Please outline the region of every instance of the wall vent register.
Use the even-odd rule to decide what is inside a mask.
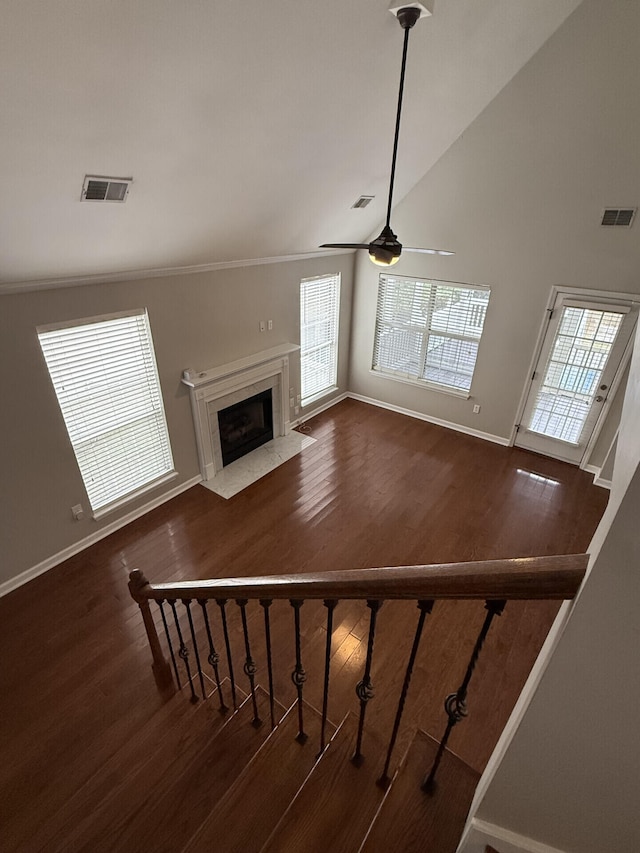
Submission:
[[[81,201],[108,202],[124,202],[128,196],[130,185],[133,179],[131,178],[117,178],[102,176],[93,176],[87,175],[84,180],[81,197]]]

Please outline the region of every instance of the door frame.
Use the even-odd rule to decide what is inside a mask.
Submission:
[[[626,292],[588,289],[557,285],[552,285],[544,314],[526,376],[508,446],[514,446],[520,422],[523,416],[534,372],[537,366],[544,343],[553,308],[559,296],[585,300],[615,301],[630,302],[640,306],[640,295]],[[620,363],[612,380],[607,397],[602,407],[582,457],[579,463],[579,468],[585,470],[589,468],[588,461],[593,450],[614,398],[619,388],[625,370],[630,360],[636,335],[634,330],[622,355]]]

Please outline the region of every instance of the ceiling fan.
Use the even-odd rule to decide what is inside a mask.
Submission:
[[[403,251],[446,256],[455,254],[454,252],[438,249],[403,247],[392,230],[390,224],[401,113],[403,97],[404,81],[409,34],[410,30],[421,16],[430,12],[420,3],[414,5],[391,10],[397,17],[401,27],[404,31],[404,40],[393,150],[388,199],[386,223],[379,236],[370,243],[340,243],[322,244],[321,248],[333,248],[366,249],[372,262],[381,266],[389,266],[397,263]]]

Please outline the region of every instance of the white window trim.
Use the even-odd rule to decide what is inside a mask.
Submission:
[[[302,285],[333,279],[335,283],[335,334],[333,340],[321,343],[309,348],[308,352],[328,346],[332,348],[333,358],[334,374],[329,385],[310,395],[301,397],[300,407],[304,408],[338,391],[339,332],[340,320],[341,274],[338,272],[302,279],[300,284],[302,292]],[[302,394],[302,367],[303,359],[306,353],[302,347],[302,295],[301,293],[300,316],[300,327],[301,345],[300,353],[301,365],[301,396]]]
[[[471,399],[471,393],[465,389],[458,389],[453,386],[438,384],[426,380],[416,379],[395,373],[389,371],[371,368],[369,374],[379,379],[387,379],[420,388],[464,399]]]
[[[175,470],[162,393],[147,310],[143,308],[40,326],[36,329],[44,358],[84,485],[93,518],[97,520],[117,510],[178,476]],[[151,449],[154,465],[134,465],[131,450],[117,457],[117,444],[109,444],[108,436],[139,421],[144,423],[151,416],[156,418],[155,427],[130,435],[136,441],[144,440],[142,447]],[[89,497],[86,476],[109,482],[110,460],[114,463],[115,476],[111,481],[125,489],[131,481],[133,488],[123,491],[111,500],[102,502],[114,488],[92,489],[93,498]],[[125,380],[135,365],[141,369],[135,375],[143,380],[136,386],[144,396],[139,398],[139,417],[124,422],[117,412],[130,411],[126,406],[136,400],[135,391]],[[91,352],[92,334],[74,337],[62,334],[56,338],[55,333],[70,330],[81,331],[84,327],[135,318],[137,323],[115,325],[95,333],[96,350]],[[96,464],[95,459],[89,464],[83,451],[93,443],[102,459]],[[116,387],[125,389],[119,407],[113,407],[111,394]],[[125,353],[133,359],[128,369],[123,366]],[[102,373],[101,364],[111,364],[111,368]],[[76,370],[68,368],[68,357]],[[107,456],[112,445],[115,453]],[[98,376],[104,384],[95,381]]]
[[[372,366],[369,371],[370,374],[379,378],[384,378],[421,388],[430,390],[468,400],[471,396],[471,385],[474,379],[477,360],[475,361],[469,389],[459,388],[455,386],[435,382],[388,368]],[[421,281],[431,284],[442,285],[456,288],[477,291],[486,291],[490,297],[491,291],[490,286],[431,279],[425,279],[414,276],[398,275],[381,273],[379,277],[373,340],[373,359],[375,363],[376,351],[376,334],[379,321],[378,312],[380,301],[380,291],[383,279],[387,274],[389,278],[404,279],[411,281]],[[477,342],[478,350],[484,331],[484,319],[482,331],[477,339],[468,336],[455,333],[445,333],[448,339],[468,340]],[[426,332],[426,341],[429,336],[429,322],[423,327],[417,327],[416,331],[420,333]]]

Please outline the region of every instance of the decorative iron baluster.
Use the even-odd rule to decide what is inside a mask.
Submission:
[[[200,658],[191,610],[190,611],[191,599],[182,599],[182,602],[186,609],[187,613],[190,630],[196,660],[203,701],[207,698]]]
[[[263,607],[264,615],[265,635],[267,658],[269,689],[270,714],[271,728],[275,729],[275,706],[274,695],[273,678],[272,659],[269,609],[272,604],[272,600],[262,599],[258,602]]]
[[[295,668],[291,676],[293,682],[297,690],[298,720],[298,726],[299,730],[296,740],[300,743],[305,743],[308,737],[304,731],[303,714],[303,686],[306,679],[306,674],[302,665],[301,656],[300,623],[300,609],[304,602],[302,600],[292,599],[290,603],[294,610],[295,638],[296,663]]]
[[[188,682],[191,692],[191,702],[195,704],[199,701],[194,689],[189,662],[189,652],[184,642],[176,609],[176,600],[168,599],[168,602],[172,610],[175,624],[179,640],[179,650],[178,654],[184,663]]]
[[[221,611],[221,616],[228,668],[229,673],[232,699],[234,710],[238,709],[235,680],[232,659],[231,647],[229,638],[226,614],[226,609],[227,599],[221,599],[216,601]]]
[[[434,604],[433,600],[424,600],[417,602],[420,612],[413,643],[405,675],[391,737],[382,774],[377,784],[386,789],[390,785],[389,770],[392,754],[396,741],[415,662],[426,618],[431,612]]]
[[[426,791],[431,790],[435,783],[435,777],[452,730],[455,725],[467,716],[468,712],[466,703],[467,691],[472,676],[481,650],[494,617],[501,615],[506,604],[505,600],[486,600],[485,607],[487,614],[477,639],[462,683],[456,692],[447,696],[444,705],[448,718],[446,729],[430,771],[423,783],[422,788]]]
[[[246,655],[246,660],[244,666],[244,671],[249,680],[254,716],[252,724],[257,729],[262,723],[258,713],[257,701],[255,689],[255,675],[257,668],[251,654],[249,635],[246,614],[247,599],[237,599],[236,604],[240,607]]]
[[[199,599],[198,603],[201,607],[209,645],[208,662],[211,666],[213,670],[216,685],[219,699],[221,713],[225,713],[229,707],[225,704],[221,686],[219,671],[219,655],[216,650],[214,643],[208,615],[207,604],[207,599]]]
[[[163,624],[168,647],[169,650],[175,676],[177,687],[180,691],[182,686],[180,680],[176,660],[166,618],[163,606],[163,600],[158,600],[158,605],[160,609]]]
[[[371,670],[377,615],[383,601],[375,600],[367,600],[367,606],[371,609],[367,653],[364,673],[362,680],[356,685],[356,693],[360,701],[360,713],[356,746],[354,754],[351,760],[357,767],[364,761],[361,750],[365,715],[367,704],[374,696],[374,692],[370,676]]]
[[[328,700],[330,673],[331,652],[333,625],[333,612],[339,601],[333,599],[328,599],[324,601],[324,605],[327,609],[327,632],[325,654],[325,664],[323,694],[322,720],[321,725],[320,748],[319,755],[324,751],[326,744],[326,727],[328,708]]]

